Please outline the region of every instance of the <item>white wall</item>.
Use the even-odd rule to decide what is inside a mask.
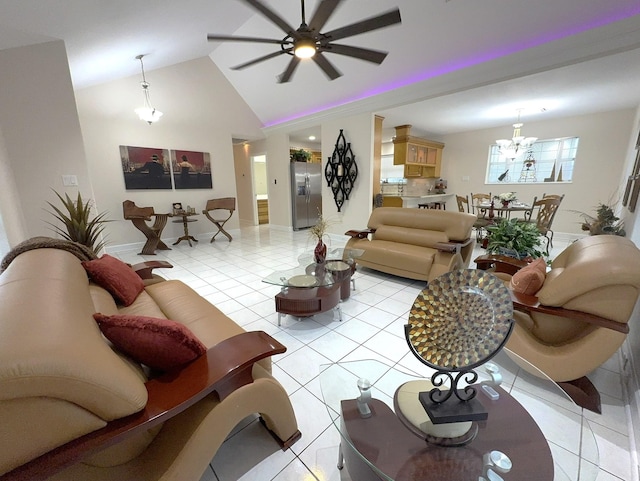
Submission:
[[[489,185],[484,183],[489,146],[508,132],[508,126],[449,135],[441,139],[444,143],[442,177],[448,180],[448,192],[462,195],[479,192],[496,194],[508,191],[515,191],[520,199],[526,201],[543,194],[565,194],[565,198],[554,220],[554,231],[581,234],[579,216],[571,210],[593,212],[598,203],[622,198],[624,184],[620,181],[627,156],[628,140],[634,135],[633,128],[634,110],[623,110],[538,122],[525,123],[522,133],[544,139],[577,135],[580,139],[573,183],[567,184],[540,183]],[[463,176],[469,176],[469,182],[462,181]],[[456,208],[451,201],[448,208]]]
[[[108,245],[119,245],[144,241],[144,236],[122,217],[122,202],[127,199],[133,200],[138,206],[153,206],[157,212],[170,212],[172,202],[181,202],[184,206],[191,205],[199,212],[204,208],[207,199],[237,195],[232,137],[261,138],[260,122],[209,58],[205,57],[147,73],[153,106],[165,113],[160,121],[152,125],[139,120],[132,110],[142,104],[143,99],[139,75],[81,90],[76,93],[90,174],[93,180],[96,201],[115,221],[108,225]],[[125,190],[119,155],[119,145],[202,151],[210,153],[213,188],[193,190]],[[198,216],[198,222],[189,225],[189,231],[194,235],[211,232],[215,229],[204,216]],[[182,235],[182,224],[167,223],[163,237],[170,238]],[[239,215],[234,215],[226,226],[232,229],[239,228]]]
[[[0,50],[0,132],[4,140],[0,142],[0,173],[3,177],[0,195],[3,218],[9,241],[12,246],[28,237],[43,235],[55,236],[47,222],[55,221],[48,211],[47,201],[60,205],[52,189],[62,193],[67,192],[74,199],[79,189],[62,185],[62,174],[72,174],[77,176],[81,193],[85,199],[93,198],[69,70],[65,47],[61,40],[24,47]]]
[[[636,447],[636,463],[640,457],[640,428],[640,380],[640,301],[636,307],[629,322],[630,330],[623,348],[625,384],[631,407],[632,426],[630,426],[630,434],[634,439]],[[633,124],[634,128],[632,135],[628,142],[627,157],[620,181],[620,185],[626,185],[626,181],[633,169],[637,153],[636,148],[636,142],[640,128],[640,107],[636,110]],[[638,219],[640,212],[640,201],[632,214],[625,206],[619,216],[624,220],[627,235],[636,245],[640,247],[640,223]]]

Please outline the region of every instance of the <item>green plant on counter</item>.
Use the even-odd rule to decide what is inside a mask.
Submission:
[[[96,254],[105,247],[104,241],[100,240],[101,235],[105,227],[105,223],[110,221],[105,219],[106,213],[102,213],[90,219],[92,203],[91,201],[84,202],[79,191],[75,202],[65,193],[64,199],[59,193],[55,191],[54,192],[63,204],[63,208],[59,208],[49,202],[47,202],[54,212],[48,212],[64,225],[64,229],[56,224],[50,222],[46,222],[52,226],[54,231],[65,239],[79,243],[88,247],[93,250]]]
[[[522,259],[529,257],[534,258],[542,257],[549,254],[539,249],[541,245],[541,235],[534,223],[526,222],[515,218],[513,219],[502,219],[496,224],[485,227],[489,233],[487,248],[487,252],[497,254],[501,254]]]

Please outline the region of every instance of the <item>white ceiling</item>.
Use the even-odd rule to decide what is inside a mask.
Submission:
[[[74,88],[79,89],[119,78],[141,74],[135,56],[142,53],[152,90],[154,69],[209,55],[266,126],[285,124],[306,135],[312,126],[310,114],[326,111],[348,113],[374,110],[385,118],[385,126],[413,124],[415,133],[436,136],[454,132],[512,124],[520,107],[524,121],[633,107],[640,105],[640,1],[627,0],[344,0],[322,30],[327,31],[400,7],[402,24],[345,39],[340,43],[388,51],[389,55],[380,66],[337,55],[326,55],[345,75],[330,82],[313,62],[300,65],[290,83],[278,84],[275,79],[289,63],[286,54],[237,72],[229,68],[273,51],[278,45],[206,41],[207,33],[283,38],[283,32],[240,0],[157,0],[153,2],[138,0],[0,0],[0,50],[59,38],[65,40]],[[300,0],[263,0],[293,26],[300,24]],[[311,17],[318,0],[306,0],[307,20]]]

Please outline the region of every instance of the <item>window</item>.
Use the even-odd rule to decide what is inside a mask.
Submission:
[[[545,182],[568,183],[572,182],[574,166],[576,159],[579,137],[569,137],[565,138],[536,141],[525,154],[513,160],[508,159],[500,155],[498,146],[494,144],[490,147],[486,179],[486,184],[507,183],[511,184]]]

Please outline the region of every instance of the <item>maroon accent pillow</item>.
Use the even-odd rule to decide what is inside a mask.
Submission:
[[[109,291],[114,298],[125,306],[131,305],[143,290],[145,286],[143,281],[140,277],[130,266],[116,258],[105,253],[101,258],[89,261],[83,261],[82,265],[95,283]]]
[[[182,366],[194,360],[206,352],[206,348],[194,334],[185,326],[175,321],[145,316],[127,315],[104,315],[96,312],[93,316],[105,337],[111,341],[115,347],[135,360],[153,369],[168,371]]]
[[[544,283],[546,276],[546,261],[542,258],[538,258],[525,267],[521,269],[513,275],[510,282],[510,286],[513,291],[527,295],[535,295],[541,288]]]

